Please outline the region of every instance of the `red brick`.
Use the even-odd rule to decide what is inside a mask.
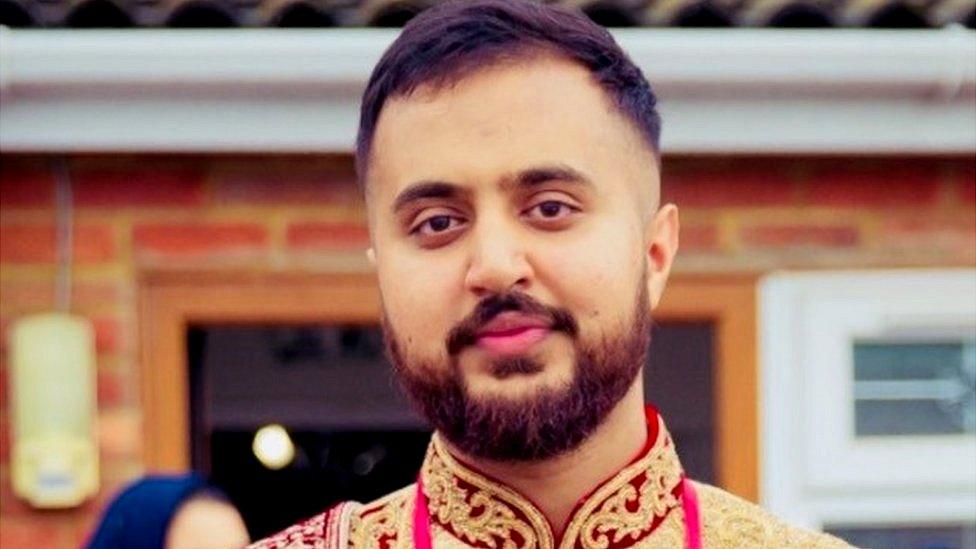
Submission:
[[[100,368],[97,373],[97,401],[99,409],[116,407],[126,404],[127,396],[127,380],[125,376],[119,372],[102,370]]]
[[[140,456],[142,445],[141,419],[137,411],[120,409],[100,412],[97,421],[98,443],[101,455],[106,462],[116,461],[120,459],[136,459]]]
[[[125,479],[118,479],[116,471],[120,468],[128,468],[128,464],[121,464],[117,461],[103,460],[101,462],[101,473],[99,491],[95,496],[70,512],[77,518],[74,522],[73,541],[63,547],[87,547],[87,541],[94,532],[98,525],[102,515],[115,498],[134,481],[138,480],[139,475],[126,475]]]
[[[673,202],[680,207],[769,206],[788,205],[792,203],[794,195],[794,185],[781,170],[765,169],[761,166],[751,167],[736,165],[728,170],[688,169],[671,174],[665,171],[662,184],[662,201]]]
[[[205,202],[204,175],[201,170],[188,169],[176,170],[169,168],[155,167],[151,165],[144,169],[80,169],[73,172],[75,204],[82,207],[154,207],[195,206]]]
[[[290,224],[287,229],[286,240],[289,248],[300,250],[349,250],[362,249],[369,246],[369,234],[368,229],[364,224],[303,222]]]
[[[7,382],[9,375],[7,372],[6,364],[2,367],[0,367],[0,415],[4,414],[8,412],[7,403],[10,402],[10,396],[6,393],[10,390],[10,386]],[[0,455],[4,452],[0,451]]]
[[[949,219],[933,216],[921,218],[891,219],[884,223],[882,235],[882,245],[893,248],[901,249],[950,251],[959,254],[971,256],[976,255],[976,219]]]
[[[123,338],[121,322],[115,318],[94,318],[92,323],[95,333],[95,341],[96,351],[100,354],[104,354],[116,352],[121,348],[121,342]]]
[[[956,185],[959,202],[970,205],[976,204],[976,175],[973,180],[963,181]]]
[[[0,168],[0,208],[16,208],[55,207],[54,181],[53,173],[42,169],[26,169],[22,168],[6,169]]]
[[[150,224],[137,226],[134,230],[134,244],[137,252],[156,254],[168,257],[197,257],[209,255],[232,254],[257,251],[266,248],[268,243],[268,236],[264,227],[255,224],[239,223],[228,223],[224,224]]]
[[[361,200],[354,174],[330,171],[322,171],[302,169],[286,169],[270,170],[266,168],[253,171],[237,171],[219,174],[213,190],[214,201],[219,204],[311,205],[346,204],[358,204]]]
[[[0,261],[12,263],[52,263],[57,261],[56,250],[56,228],[49,224],[0,225]],[[110,261],[115,256],[116,244],[110,225],[75,225],[73,237],[73,261],[77,263],[95,263]]]
[[[860,233],[856,227],[843,225],[798,225],[757,225],[743,228],[740,234],[743,244],[750,247],[768,248],[805,247],[813,246],[818,247],[847,247],[856,246],[860,240]]]
[[[833,163],[824,163],[817,166],[812,173],[813,179],[807,193],[808,202],[815,205],[858,207],[913,207],[931,205],[937,201],[943,170],[938,164],[920,159],[918,160],[862,162],[839,160]]]
[[[25,508],[17,517],[4,516],[4,526],[0,531],[0,547],[9,548],[63,547],[65,542],[63,535],[59,528],[51,528],[50,520],[46,520],[48,517],[36,518],[28,515]]]
[[[952,198],[958,198],[962,203],[970,205],[976,204],[976,156],[970,156],[969,158],[961,159],[956,162],[952,163],[949,173],[953,185],[957,191],[957,195]]]
[[[6,464],[10,463],[10,459],[12,450],[11,446],[12,440],[11,434],[10,415],[5,413],[0,419],[0,463]]]
[[[28,504],[14,493],[9,474],[0,486],[0,521],[2,521],[2,526],[0,526],[0,547],[6,549],[6,547],[36,547],[33,545],[7,545],[5,534],[11,520],[15,518],[24,519],[28,519],[37,514]]]
[[[0,353],[3,353],[4,358],[6,358],[6,353],[9,347],[9,341],[10,335],[9,330],[13,320],[12,318],[4,315],[0,315]]]
[[[0,292],[5,310],[21,313],[26,313],[50,309],[55,303],[55,276],[53,272],[46,280],[14,281],[8,281],[0,282]],[[120,303],[123,298],[123,291],[118,285],[110,283],[90,283],[80,282],[72,285],[71,298],[72,310],[83,311],[87,309],[100,309]]]
[[[713,251],[719,249],[719,231],[716,225],[687,225],[680,228],[680,250],[693,252],[702,251]]]
[[[107,477],[106,472],[111,471],[113,466],[106,466],[104,458],[100,463],[100,481],[98,493],[93,497],[74,510],[79,516],[75,537],[75,544],[71,547],[87,547],[86,542],[99,524],[102,514],[119,494],[126,488],[130,481],[121,482]]]

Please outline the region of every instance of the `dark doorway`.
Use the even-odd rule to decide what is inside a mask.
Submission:
[[[716,450],[714,348],[714,328],[711,322],[662,322],[654,325],[651,348],[644,373],[645,399],[660,411],[673,437],[683,466],[691,478],[712,484],[716,484]]]
[[[429,440],[429,431],[401,396],[384,357],[380,329],[374,325],[207,325],[191,326],[187,337],[191,394],[191,444],[193,468],[205,472],[228,493],[241,512],[255,540],[345,500],[368,501],[413,482]],[[714,369],[712,324],[666,322],[656,325],[645,377],[646,397],[662,412],[674,437],[685,468],[692,477],[709,482],[715,480]],[[275,423],[287,429],[295,448],[294,458],[287,466],[271,470],[256,457],[252,446],[257,429]]]

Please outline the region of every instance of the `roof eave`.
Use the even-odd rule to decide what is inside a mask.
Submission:
[[[350,152],[353,147],[361,93],[372,68],[398,31],[375,29],[293,30],[265,29],[219,30],[0,30],[0,147],[5,152]],[[976,31],[956,27],[923,31],[730,29],[726,30],[653,29],[615,30],[615,35],[656,88],[664,121],[663,148],[667,153],[814,154],[973,153],[976,146]]]

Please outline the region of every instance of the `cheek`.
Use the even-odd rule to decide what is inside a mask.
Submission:
[[[580,238],[541,248],[538,254],[538,273],[543,284],[552,289],[556,303],[571,310],[576,316],[583,330],[589,325],[595,330],[612,322],[618,322],[630,316],[640,280],[642,255],[639,244],[627,236],[627,231],[591,231],[582,233]]]
[[[456,318],[453,308],[459,301],[453,288],[460,287],[456,280],[457,275],[449,264],[436,258],[419,258],[412,254],[391,253],[383,257],[377,257],[377,271],[381,293],[387,316],[402,345],[408,346],[407,351],[430,356],[443,348],[447,333],[452,328],[451,320]]]

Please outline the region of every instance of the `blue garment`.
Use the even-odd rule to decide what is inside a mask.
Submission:
[[[201,491],[214,491],[203,478],[196,474],[168,476],[148,476],[129,485],[108,506],[97,529],[89,541],[88,549],[164,549],[167,530],[175,513],[184,502]]]

